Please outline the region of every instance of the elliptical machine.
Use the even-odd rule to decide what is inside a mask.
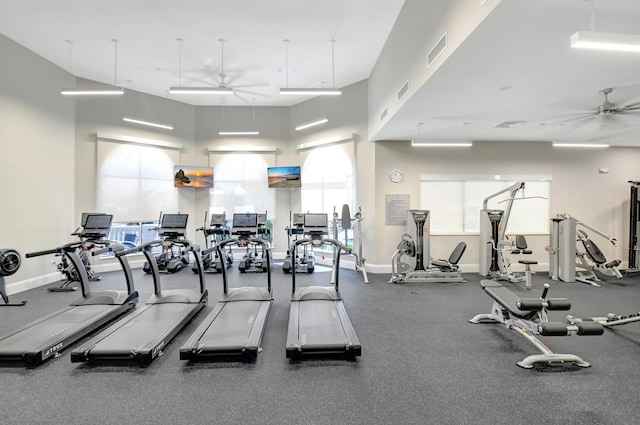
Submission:
[[[207,229],[207,212],[205,212],[204,223],[203,227],[196,229],[196,231],[203,231],[205,238],[205,249],[202,256],[202,264],[204,272],[213,273],[221,272],[223,263],[227,269],[233,266],[233,253],[230,246],[224,250],[222,260],[217,249],[209,249],[215,247],[225,240],[231,238],[231,231],[226,224],[226,213],[216,214],[211,214],[210,226]],[[192,266],[193,273],[198,273],[197,263]]]
[[[255,213],[234,213],[231,234],[237,237],[235,244],[239,247],[246,249],[246,253],[239,262],[238,266],[240,273],[259,273],[267,271],[266,257],[268,253],[264,244],[259,244],[254,242],[258,234],[259,223],[258,218],[259,214]],[[263,237],[259,239],[266,241]],[[257,246],[260,246],[260,253]]]
[[[176,243],[185,239],[188,214],[161,214],[159,220],[160,226],[157,230],[159,236],[162,240],[162,252],[155,257],[159,271],[166,273],[174,273],[180,271],[189,264],[189,251],[181,249],[183,243]],[[148,274],[152,273],[152,268],[148,261],[143,264],[143,271]]]
[[[362,254],[362,211],[360,207],[357,212],[352,218],[348,204],[343,204],[340,219],[338,219],[338,215],[334,206],[333,219],[333,238],[338,241],[338,233],[341,228],[344,232],[344,245],[349,247],[349,230],[353,230],[353,244],[357,243],[358,249],[357,253],[352,250],[341,255],[351,255],[355,257],[355,263],[354,261],[355,270],[362,273],[364,283],[369,283],[365,265],[365,260]],[[333,267],[331,283],[335,282],[337,270]],[[337,249],[334,245],[334,267]]]
[[[294,243],[304,236],[304,213],[294,213],[290,212],[290,225],[286,227],[288,247],[285,258],[283,262],[282,269],[285,274],[291,273],[293,271],[303,273],[313,273],[315,269],[315,257],[313,253],[312,245],[307,244],[303,244],[301,256],[298,251],[298,245]]]

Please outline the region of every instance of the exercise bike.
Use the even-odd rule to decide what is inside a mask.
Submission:
[[[77,249],[77,253],[81,261],[87,275],[90,281],[97,281],[101,280],[101,276],[93,272],[90,260],[90,252],[98,242],[101,244],[109,233],[113,216],[111,215],[99,213],[82,213],[81,226],[70,235],[79,237],[79,243]],[[79,288],[73,285],[74,282],[80,282],[80,276],[77,270],[73,264],[69,262],[68,258],[64,251],[60,251],[56,256],[60,257],[60,261],[56,266],[63,279],[61,284],[56,287],[48,288],[48,292],[66,292],[75,291]]]

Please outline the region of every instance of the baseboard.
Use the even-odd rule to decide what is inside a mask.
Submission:
[[[40,276],[11,283],[6,285],[7,294],[10,295],[19,293],[25,291],[43,286],[60,280],[60,272],[55,272]]]

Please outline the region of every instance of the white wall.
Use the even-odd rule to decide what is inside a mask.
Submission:
[[[25,259],[25,253],[57,247],[74,229],[74,128],[74,102],[61,96],[59,90],[64,87],[73,86],[74,80],[73,76],[0,34],[0,166],[3,176],[2,198],[0,209],[0,248],[10,248],[18,250],[22,257],[22,265],[20,271],[6,279],[7,283],[22,282],[21,289],[37,283],[40,277],[54,271],[50,256]]]
[[[401,11],[374,67],[369,78],[369,105],[368,126],[371,139],[376,139],[376,134],[380,129],[427,81],[456,49],[491,12],[502,0],[491,0],[482,5],[479,0],[455,0],[439,1],[405,0]],[[427,68],[427,55],[447,32],[447,47],[433,64]],[[397,93],[408,80],[409,86],[408,93],[398,100]],[[386,107],[388,112],[383,121],[379,118]]]

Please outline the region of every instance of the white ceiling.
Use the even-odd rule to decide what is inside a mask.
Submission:
[[[605,88],[614,88],[609,100],[621,106],[640,102],[640,53],[622,53],[571,49],[569,41],[571,34],[579,30],[591,30],[591,4],[584,0],[503,0],[497,7],[424,85],[376,135],[374,139],[415,139],[418,134],[418,123],[423,122],[420,131],[422,138],[461,138],[477,140],[540,141],[560,140],[570,142],[605,139],[613,145],[640,146],[640,111],[605,116],[594,114],[605,98],[598,92]],[[593,0],[595,29],[600,32],[640,34],[640,0]],[[503,121],[526,121],[511,128],[494,128]]]
[[[0,0],[0,32],[13,40],[75,75],[91,80],[119,85],[123,87],[164,97],[171,86],[217,86],[221,84],[222,46],[219,40],[224,40],[224,82],[236,91],[235,96],[187,95],[170,95],[174,99],[196,105],[289,105],[301,102],[300,96],[279,96],[279,88],[287,86],[287,70],[289,87],[333,87],[332,69],[335,70],[335,87],[342,87],[368,78],[383,45],[403,4],[402,0],[149,0]],[[333,60],[331,39],[335,40]]]
[[[278,95],[279,87],[291,87],[333,87],[331,39],[335,39],[335,87],[341,87],[368,78],[404,0],[239,0],[223,2],[212,0],[111,0],[102,2],[85,0],[0,0],[0,32],[77,76],[93,80],[121,86],[165,97],[170,86],[213,86],[221,84],[221,42],[224,38],[224,59],[225,83],[237,91],[232,97],[170,95],[174,99],[197,105],[292,105],[303,99]],[[384,126],[371,137],[377,140],[404,140],[416,138],[420,121],[422,138],[462,138],[478,140],[575,141],[606,139],[612,144],[640,146],[640,111],[605,116],[594,113],[605,98],[598,91],[611,86],[614,91],[608,98],[618,106],[640,102],[640,54],[571,50],[568,37],[578,30],[591,30],[592,18],[589,4],[593,5],[593,20],[596,31],[640,34],[640,0],[503,0],[490,15]],[[503,121],[526,121],[512,128],[494,128]],[[285,60],[285,39],[289,39],[287,67]],[[112,39],[117,39],[117,74],[115,68],[116,51]],[[178,38],[183,39],[181,60]],[[593,114],[581,120],[575,117]]]

